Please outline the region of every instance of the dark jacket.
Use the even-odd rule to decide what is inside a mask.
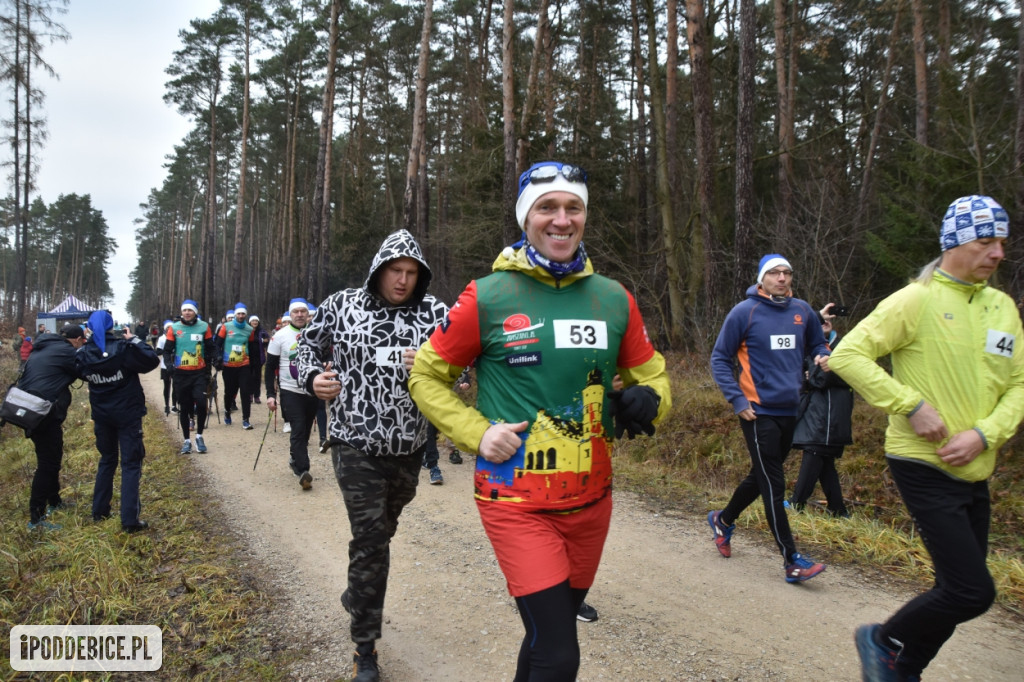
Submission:
[[[826,372],[814,364],[813,358],[808,358],[805,392],[801,400],[801,407],[794,433],[793,447],[824,446],[841,448],[852,443],[852,413],[854,402],[854,393],[847,383],[834,372]]]
[[[105,340],[106,353],[101,350],[92,339],[80,350],[75,359],[79,375],[90,384],[90,400],[93,420],[121,425],[131,423],[146,414],[145,395],[138,375],[155,369],[160,361],[154,350],[137,335],[129,341],[118,335],[108,334]]]
[[[37,337],[34,349],[27,360],[22,374],[17,384],[19,388],[39,397],[54,402],[50,415],[59,422],[64,422],[71,400],[71,393],[68,387],[79,377],[75,364],[76,350],[63,336],[53,333],[45,333]]]

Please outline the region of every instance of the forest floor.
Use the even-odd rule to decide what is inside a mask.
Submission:
[[[784,582],[781,562],[767,536],[737,530],[730,560],[718,556],[703,515],[654,507],[634,494],[616,491],[611,529],[596,582],[586,600],[600,611],[599,621],[578,624],[582,658],[578,680],[680,681],[685,680],[858,680],[861,673],[852,633],[858,624],[881,621],[913,595],[911,587],[858,566],[833,566],[811,581],[796,585]],[[209,453],[188,455],[203,479],[211,518],[244,541],[239,566],[257,575],[274,603],[269,629],[280,646],[296,653],[287,677],[296,680],[345,680],[351,673],[352,646],[339,596],[346,584],[348,521],[328,456],[311,447],[313,489],[304,492],[288,467],[288,437],[264,405],[252,405],[253,430],[243,432],[238,411],[233,426],[224,426],[214,414],[204,436]],[[416,499],[404,511],[392,548],[383,638],[377,643],[383,678],[386,682],[512,680],[523,628],[478,518],[472,495],[473,457],[464,455],[465,464],[452,466],[442,448],[443,485],[430,485],[424,470]],[[1018,680],[1024,667],[1024,625],[1008,611],[994,607],[988,614],[962,626],[924,674],[927,680]],[[163,412],[158,372],[142,376],[152,410]],[[175,414],[167,420],[173,443],[181,445]],[[256,471],[252,467],[269,419],[270,423]]]

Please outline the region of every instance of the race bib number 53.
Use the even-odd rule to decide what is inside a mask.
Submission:
[[[608,349],[608,344],[606,322],[602,320],[554,320],[555,348],[577,348]]]
[[[987,332],[986,344],[985,351],[1008,358],[1013,358],[1013,353],[1015,341],[1015,335],[990,329]]]

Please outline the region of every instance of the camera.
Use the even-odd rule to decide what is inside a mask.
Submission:
[[[849,309],[847,306],[843,306],[834,304],[829,308],[829,314],[839,317],[844,317],[849,315]]]

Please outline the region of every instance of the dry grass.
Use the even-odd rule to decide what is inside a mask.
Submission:
[[[117,516],[118,492],[115,485],[114,518],[95,524],[91,518],[91,494],[97,460],[84,389],[79,389],[65,427],[65,455],[62,474],[62,497],[74,507],[52,513],[51,520],[63,526],[61,530],[40,533],[27,530],[27,497],[35,461],[32,443],[8,425],[0,435],[4,454],[0,464],[0,620],[8,630],[17,624],[153,624],[162,627],[164,646],[163,668],[150,676],[157,679],[240,680],[282,680],[289,660],[273,637],[268,598],[261,590],[255,575],[239,570],[236,543],[207,520],[200,488],[187,466],[188,458],[179,457],[161,422],[147,417],[145,424],[147,456],[143,475],[144,518],[152,522],[152,531],[131,535],[121,532]],[[4,647],[5,679],[30,679],[27,674],[11,671]],[[129,673],[102,679],[134,679]],[[71,680],[87,678],[69,674],[56,679]],[[0,377],[11,369],[0,366]]]
[[[736,485],[749,471],[750,459],[736,418],[711,378],[706,360],[690,355],[667,354],[673,389],[673,411],[654,438],[620,442],[615,452],[616,486],[640,492],[663,505],[675,507],[696,515],[724,506]],[[931,562],[916,533],[887,469],[884,456],[885,415],[858,399],[854,412],[854,445],[848,447],[839,465],[844,494],[852,513],[852,519],[833,519],[809,506],[808,511],[789,515],[793,531],[810,554],[835,562],[877,567],[899,577],[923,584],[932,580]],[[1024,550],[1024,457],[1024,436],[1018,434],[1001,452],[996,472],[990,481],[992,512],[989,566],[999,590],[998,604],[1024,616],[1024,565],[1019,558]],[[738,521],[739,525],[767,529],[761,504],[752,505]],[[787,481],[790,491],[798,474],[800,455],[795,451],[787,462]]]

